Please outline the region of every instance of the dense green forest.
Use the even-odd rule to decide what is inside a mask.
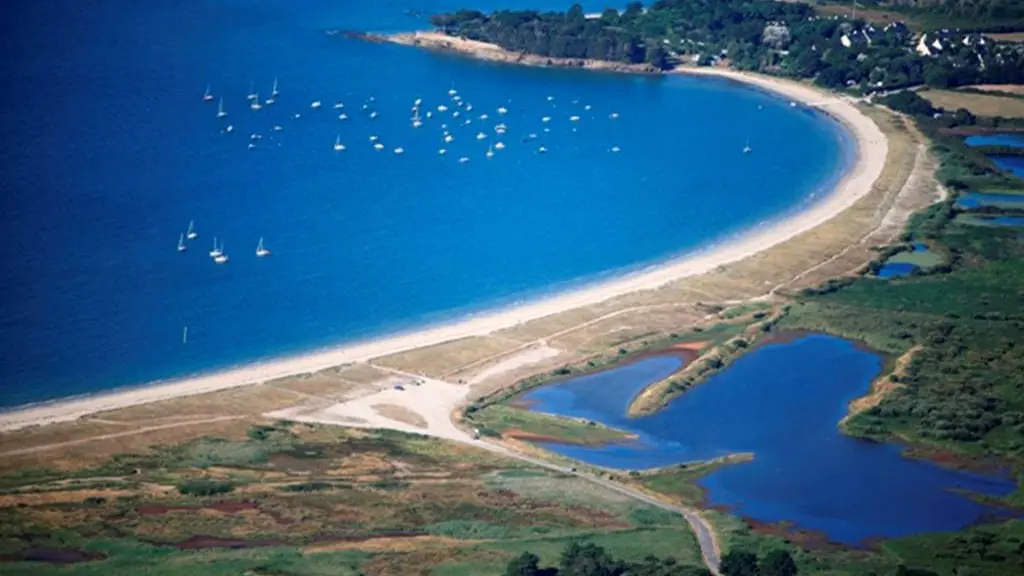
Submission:
[[[859,19],[818,17],[808,4],[759,0],[659,0],[646,9],[639,3],[630,3],[623,12],[608,8],[598,17],[588,18],[578,3],[565,12],[497,11],[489,15],[472,9],[432,16],[431,23],[446,34],[494,43],[508,50],[561,58],[584,58],[631,63],[648,63],[663,70],[685,64],[705,65],[726,62],[736,68],[814,80],[828,88],[854,88],[864,93],[921,84],[948,87],[979,83],[1024,83],[1024,49],[1008,44],[979,44],[977,39],[942,31],[937,37],[943,47],[926,56],[915,51],[915,37],[905,25],[895,23],[879,27]],[[999,10],[1017,10],[1016,4]]]

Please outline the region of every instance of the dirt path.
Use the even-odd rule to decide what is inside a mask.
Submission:
[[[122,432],[87,437],[69,441],[42,445],[0,453],[0,457],[5,457],[21,455],[39,452],[97,441],[112,439],[155,431],[185,426],[249,418],[249,415],[238,415],[234,416],[224,416],[197,420],[193,420],[135,429]]]
[[[697,510],[668,503],[640,491],[574,468],[556,464],[519,452],[508,447],[475,438],[452,421],[451,414],[464,403],[470,387],[376,365],[380,369],[403,379],[402,389],[391,387],[365,396],[336,403],[327,407],[296,407],[265,413],[266,417],[288,419],[301,422],[327,424],[363,428],[382,428],[427,435],[470,445],[562,474],[571,475],[636,500],[684,516],[696,536],[706,565],[714,574],[718,575],[719,549],[712,527]],[[374,407],[385,404],[416,414],[426,424],[421,427],[391,418]]]
[[[592,474],[544,461],[504,447],[488,444],[488,449],[503,455],[529,463],[542,468],[573,476],[657,508],[682,515],[686,520],[697,538],[704,562],[713,575],[719,576],[720,550],[713,527],[696,509],[675,505],[661,500],[637,490],[610,480],[604,479]]]

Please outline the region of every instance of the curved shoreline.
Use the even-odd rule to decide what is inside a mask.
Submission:
[[[484,313],[473,317],[308,353],[173,381],[151,383],[121,390],[27,406],[0,413],[0,432],[32,426],[71,421],[99,412],[259,383],[412,350],[472,336],[482,336],[523,323],[634,292],[655,289],[682,278],[699,275],[752,256],[816,227],[845,211],[869,192],[882,171],[888,152],[887,140],[879,127],[847,100],[800,83],[776,78],[727,70],[699,68],[678,70],[673,73],[720,77],[748,84],[825,112],[848,130],[856,144],[855,159],[833,190],[803,210],[783,215],[780,219],[741,233],[725,243],[707,246],[645,270],[548,296],[523,304]],[[454,50],[465,55],[492,60],[499,60],[465,51]],[[613,68],[587,65],[588,69],[609,70]],[[401,44],[398,37],[386,37]],[[514,58],[505,61],[523,63]]]

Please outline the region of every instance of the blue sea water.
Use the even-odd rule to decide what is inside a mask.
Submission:
[[[598,447],[545,444],[550,450],[600,466],[630,469],[642,469],[753,451],[755,460],[722,468],[701,480],[709,504],[729,506],[736,514],[768,522],[790,521],[803,529],[823,532],[833,540],[853,545],[873,537],[894,537],[929,531],[956,530],[996,511],[954,491],[1006,495],[1015,488],[1010,479],[951,470],[923,461],[904,458],[898,446],[860,441],[840,433],[837,426],[851,400],[864,394],[883,366],[881,358],[845,340],[829,336],[808,335],[789,342],[769,344],[755,350],[653,415],[632,420],[624,415],[629,403],[643,388],[677,371],[683,363],[674,356],[652,357],[606,371],[539,388],[522,396],[533,410],[594,420],[638,434],[636,442]]]
[[[293,3],[268,0],[38,1],[9,5],[3,20],[0,105],[0,224],[3,230],[0,303],[0,405],[10,406],[208,371],[412,328],[527,299],[682,254],[810,203],[838,178],[852,151],[845,133],[828,119],[757,90],[711,79],[655,78],[494,65],[325,34],[332,29],[391,31],[424,28],[425,22],[408,10],[430,13],[463,7],[467,0],[346,2],[315,0]],[[443,157],[439,118],[411,128],[410,107],[417,97],[435,112],[453,86],[474,106],[472,125],[457,127],[447,112],[454,140]],[[276,104],[252,113],[245,98],[252,83],[265,99],[276,76],[282,89]],[[475,7],[565,8],[552,0],[480,0]],[[489,160],[484,155],[498,121],[507,123],[506,147]],[[224,243],[231,262],[218,267],[206,256],[215,236]],[[180,255],[174,245],[191,219],[201,236]],[[207,83],[230,116],[215,119],[215,104],[200,101]],[[274,255],[258,260],[253,251],[260,236]],[[380,118],[371,121],[360,107],[372,96]],[[343,99],[350,121],[341,121],[331,105]],[[387,150],[374,152],[369,136],[377,134]],[[348,149],[338,154],[331,149],[338,135]],[[247,148],[252,133],[263,135],[253,151]],[[748,138],[754,153],[740,152]]]

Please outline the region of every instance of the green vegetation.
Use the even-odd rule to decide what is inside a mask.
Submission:
[[[681,371],[663,380],[650,385],[632,401],[628,409],[628,414],[632,416],[653,413],[667,405],[670,401],[716,374],[726,369],[735,361],[755,345],[763,335],[768,334],[780,318],[779,313],[769,317],[766,312],[756,312],[752,317],[755,322],[743,330],[741,334],[728,340],[718,340],[716,345],[702,353],[700,357],[689,364]]]
[[[505,402],[532,388],[551,383],[553,380],[575,375],[582,375],[599,371],[614,365],[633,360],[640,354],[648,351],[665,349],[675,345],[687,343],[700,344],[705,348],[716,346],[743,332],[746,326],[743,317],[735,320],[719,322],[707,327],[697,326],[686,332],[677,333],[632,341],[621,345],[617,350],[592,357],[578,363],[562,366],[545,374],[539,374],[525,379],[512,386],[480,399],[466,408],[465,413],[468,420],[473,421],[475,413],[489,406]],[[496,435],[497,431],[485,426],[480,429],[481,435]],[[715,306],[706,306],[709,312],[722,312],[723,308]],[[758,311],[752,316],[757,320],[764,318],[765,311]]]
[[[946,87],[985,83],[1015,83],[1024,81],[1024,53],[1011,45],[989,41],[982,52],[960,33],[943,32],[943,49],[929,56],[916,53],[913,34],[902,23],[877,28],[861,19],[818,17],[809,4],[764,0],[658,0],[645,10],[640,3],[630,3],[622,13],[610,8],[597,18],[587,18],[578,3],[564,13],[528,11],[497,11],[489,15],[471,9],[431,17],[432,25],[447,34],[496,44],[507,50],[559,58],[585,58],[635,64],[645,63],[662,70],[688,63],[706,65],[727,62],[735,68],[809,79],[824,87],[840,89],[855,88],[863,93],[923,84]],[[998,25],[1000,29],[1019,23],[1024,29],[1024,17],[1017,16],[1019,7],[1000,0],[988,0],[979,11],[950,6],[913,12],[932,21],[970,22],[974,29]],[[989,58],[979,65],[979,53]]]
[[[552,561],[570,541],[594,541],[618,556],[632,559],[649,551],[674,554],[681,566],[700,566],[698,547],[682,518],[575,478],[527,467],[484,451],[423,437],[383,431],[370,432],[333,427],[282,423],[256,426],[238,441],[205,437],[136,454],[120,455],[96,467],[75,471],[77,478],[102,478],[102,482],[69,484],[66,473],[38,469],[0,478],[7,491],[0,504],[0,561],[4,574],[188,574],[192,576],[251,574],[312,575],[499,574],[507,562],[528,549]]]
[[[585,445],[592,445],[619,442],[632,438],[629,434],[592,421],[585,421],[544,414],[500,404],[493,404],[467,415],[467,421],[478,428],[483,436],[486,431],[492,431],[500,435],[507,435],[529,439],[546,440]]]
[[[951,0],[858,0],[857,5],[862,8],[869,8],[879,7],[894,11],[929,28],[955,28],[996,31],[1014,31],[1024,29],[1024,6],[1014,0],[976,0],[969,2],[959,2]],[[848,10],[851,5],[835,2],[842,5]]]
[[[740,555],[747,558],[742,564],[748,566],[750,554],[762,560],[769,557],[780,558],[779,552],[787,552],[801,574],[823,574],[853,576],[954,576],[960,574],[983,576],[1001,576],[1018,572],[1022,556],[1021,546],[1024,541],[1024,522],[1017,520],[970,528],[957,533],[939,533],[887,540],[874,551],[836,549],[823,543],[799,538],[789,539],[781,536],[753,530],[740,520],[720,512],[710,511],[705,513],[712,521],[721,539],[725,556]]]
[[[225,494],[234,490],[235,486],[230,482],[221,482],[205,479],[187,480],[178,486],[178,490],[182,495],[201,496],[211,496],[219,494]]]
[[[706,576],[710,574],[707,569],[679,564],[673,557],[661,558],[650,554],[638,561],[631,561],[617,558],[602,546],[592,543],[582,544],[574,541],[565,546],[561,553],[556,567],[540,568],[541,558],[532,552],[525,552],[507,564],[504,575],[510,576]]]
[[[903,263],[912,264],[923,269],[928,269],[936,267],[945,263],[942,255],[934,251],[921,251],[907,250],[898,253],[886,260],[887,263]]]
[[[1024,156],[1024,148],[1009,146],[993,146],[976,146],[975,149],[980,153],[990,156]]]
[[[695,482],[706,475],[727,465],[735,465],[753,459],[754,454],[738,454],[703,462],[685,463],[674,466],[637,474],[636,477],[642,485],[652,491],[676,498],[687,504],[700,504],[704,498],[702,489]]]

